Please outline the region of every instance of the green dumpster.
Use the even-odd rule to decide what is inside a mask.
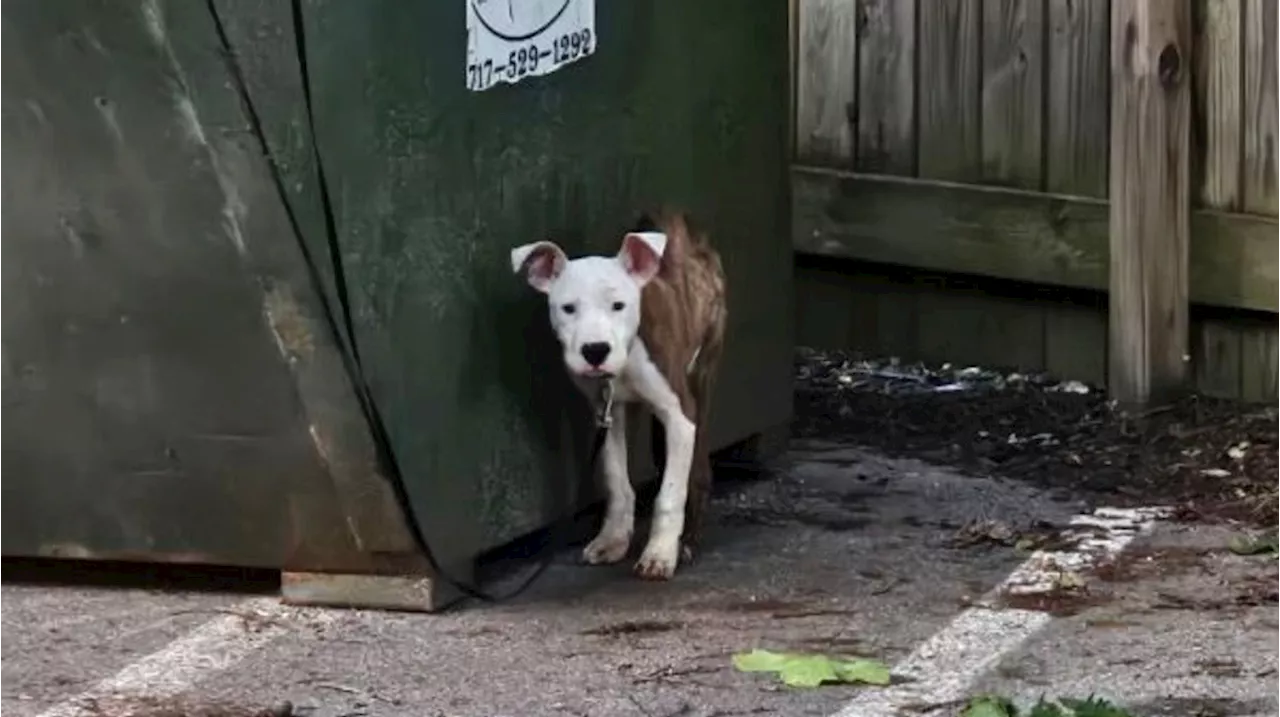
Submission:
[[[533,2],[519,12],[494,0],[22,1],[3,6],[4,126],[3,346],[5,555],[249,565],[314,576],[296,584],[320,601],[357,601],[380,589],[378,580],[341,584],[341,576],[409,577],[413,599],[392,591],[383,602],[439,601],[409,526],[418,523],[437,558],[465,578],[475,556],[543,526],[600,494],[579,471],[590,439],[584,404],[565,378],[541,304],[510,271],[508,249],[536,238],[555,238],[572,253],[612,252],[641,205],[683,205],[709,227],[730,278],[730,327],[713,420],[713,445],[721,448],[785,426],[789,418],[792,282],[786,211],[787,5],[717,1]],[[402,482],[378,459],[380,427]]]

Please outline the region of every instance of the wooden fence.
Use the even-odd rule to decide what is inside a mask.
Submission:
[[[1105,293],[1114,282],[1109,205],[1111,199],[1112,107],[1119,91],[1112,66],[1113,44],[1135,39],[1113,31],[1110,0],[793,0],[793,243],[798,256],[799,341],[928,359],[993,362],[1103,382],[1107,374],[1108,331]],[[1167,160],[1186,150],[1189,241],[1184,268],[1158,245],[1137,256],[1151,266],[1185,271],[1182,317],[1190,301],[1191,374],[1206,392],[1263,400],[1276,397],[1277,225],[1277,0],[1189,0],[1185,93],[1191,97],[1186,147],[1172,147]],[[857,260],[839,270],[813,263],[813,256]],[[1016,289],[993,290],[976,276],[1019,282]],[[1176,58],[1165,68],[1166,54],[1159,54],[1160,72],[1182,73]]]

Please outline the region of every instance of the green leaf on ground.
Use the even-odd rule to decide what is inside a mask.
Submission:
[[[1091,696],[1085,700],[1061,698],[1055,701],[1048,701],[1042,698],[1027,712],[1025,717],[1134,717],[1131,713],[1102,699]],[[961,713],[961,717],[1020,717],[1017,707],[1008,699],[1000,696],[984,695],[970,699]]]
[[[1042,697],[1029,711],[1027,717],[1067,717],[1067,714],[1057,703],[1047,702]]]
[[[1059,702],[1069,709],[1072,717],[1134,717],[1130,712],[1103,699],[1091,696],[1084,700],[1060,698]]]
[[[994,696],[980,696],[970,700],[960,714],[960,717],[1017,717],[1018,711],[1011,701],[1005,698]]]
[[[793,687],[813,688],[826,683],[861,683],[881,686],[890,684],[890,670],[883,664],[873,660],[837,658],[819,654],[780,653],[757,649],[750,652],[737,654],[732,657],[733,666],[741,672],[776,672],[784,684]]]
[[[1276,556],[1280,551],[1280,542],[1275,533],[1257,536],[1239,535],[1231,537],[1228,547],[1234,553],[1241,555],[1263,555]]]

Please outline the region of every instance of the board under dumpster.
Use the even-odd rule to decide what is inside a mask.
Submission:
[[[731,327],[712,424],[717,448],[785,424],[790,414],[791,276],[786,183],[786,5],[655,0],[596,6],[593,53],[550,74],[477,92],[467,88],[465,2],[232,0],[117,3],[30,1],[4,7],[4,137],[12,151],[5,157],[4,396],[11,419],[4,432],[6,555],[54,554],[244,564],[326,572],[403,572],[421,569],[386,480],[376,468],[371,437],[340,352],[355,347],[399,466],[411,511],[440,559],[455,566],[542,525],[586,499],[578,466],[587,448],[581,401],[569,390],[545,324],[545,308],[509,270],[508,249],[535,238],[554,237],[571,251],[612,251],[639,205],[666,200],[686,206],[710,226],[730,277]],[[331,260],[313,138],[325,173],[340,264]],[[327,312],[347,302],[353,336]],[[314,112],[315,137],[309,126],[304,77]]]

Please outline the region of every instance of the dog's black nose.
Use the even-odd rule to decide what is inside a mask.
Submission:
[[[588,364],[593,367],[599,367],[607,358],[610,352],[610,345],[605,342],[595,342],[584,344],[580,349],[581,354]]]

